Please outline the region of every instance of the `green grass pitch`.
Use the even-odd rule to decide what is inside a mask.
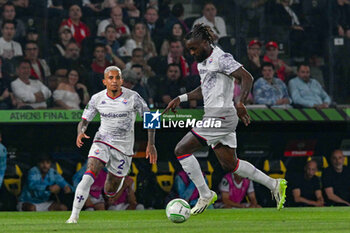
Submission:
[[[206,210],[203,214],[196,216],[192,216],[187,222],[180,224],[175,224],[171,222],[166,218],[164,210],[126,211],[106,211],[82,212],[78,224],[64,224],[65,220],[69,217],[70,212],[0,212],[0,232],[10,233],[11,232],[78,232],[82,233],[89,232],[97,233],[104,232],[148,232],[153,233],[158,232],[165,233],[172,232],[176,233],[185,232],[213,232],[217,233],[226,232],[291,232],[295,233],[300,232],[315,232],[319,233],[342,232],[350,232],[350,208],[346,207],[329,207],[325,208],[286,208],[280,211],[271,208],[257,209]]]

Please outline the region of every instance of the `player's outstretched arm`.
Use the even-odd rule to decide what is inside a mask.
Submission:
[[[239,80],[241,81],[241,93],[240,100],[235,105],[237,112],[238,117],[241,119],[246,126],[251,123],[250,122],[250,117],[248,113],[244,104],[246,101],[251,90],[254,78],[253,78],[251,74],[242,67],[241,67],[235,71],[230,75]]]
[[[157,160],[157,151],[155,145],[155,129],[148,129],[148,141],[146,151],[146,159],[150,158],[149,159],[150,163],[152,164],[156,164]]]
[[[181,102],[185,102],[189,100],[198,100],[203,99],[201,88],[201,86],[197,87],[197,88],[190,92],[179,96],[175,98],[170,102],[166,108],[162,113],[162,115],[166,113],[171,109],[171,111],[175,113],[177,112],[176,109],[180,104]]]
[[[82,140],[84,138],[91,138],[85,134],[85,132],[87,129],[87,127],[89,123],[87,120],[83,119],[81,119],[83,120],[79,122],[77,129],[77,135],[76,144],[78,148],[79,146],[79,148],[84,144]]]

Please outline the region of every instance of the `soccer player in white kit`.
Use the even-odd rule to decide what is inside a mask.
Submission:
[[[224,52],[213,43],[214,39],[214,35],[210,28],[201,24],[197,24],[190,33],[186,35],[185,39],[187,48],[198,63],[197,67],[201,78],[201,85],[193,91],[182,95],[172,100],[162,114],[166,113],[170,109],[176,113],[175,108],[183,101],[204,99],[204,112],[203,121],[221,121],[221,128],[203,128],[196,127],[186,134],[178,144],[175,149],[175,154],[183,168],[197,187],[200,197],[197,203],[191,210],[191,215],[196,215],[202,213],[208,206],[216,201],[217,197],[216,193],[210,190],[204,179],[198,161],[192,154],[202,147],[208,145],[212,147],[221,165],[226,172],[233,172],[242,177],[248,178],[264,185],[270,189],[277,203],[277,209],[282,209],[285,201],[285,194],[287,183],[285,179],[274,179],[268,176],[256,168],[248,162],[237,158],[236,151],[237,144],[235,131],[238,123],[238,118],[240,118],[246,126],[250,123],[250,118],[244,105],[253,83],[253,77],[229,54]],[[238,103],[233,103],[234,78],[241,80],[242,94]]]
[[[106,166],[108,170],[108,174],[105,182],[104,191],[107,197],[112,198],[116,195],[123,185],[124,178],[127,174],[131,165],[134,142],[134,125],[137,113],[142,117],[144,112],[149,111],[146,103],[138,93],[122,86],[123,82],[120,69],[115,66],[110,66],[105,69],[103,83],[106,87],[106,89],[92,96],[82,115],[82,120],[78,126],[78,135],[76,140],[76,144],[79,148],[83,145],[82,138],[91,138],[85,134],[88,124],[95,116],[98,112],[100,114],[101,122],[99,129],[94,138],[88,157],[87,169],[76,189],[71,216],[65,223],[77,223],[82,208],[89,195],[90,188],[101,169]],[[154,164],[157,160],[157,152],[155,146],[155,130],[149,128],[148,133],[148,142],[146,150],[146,158],[150,158],[150,163]]]

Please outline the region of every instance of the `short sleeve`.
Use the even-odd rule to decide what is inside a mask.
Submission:
[[[139,115],[139,116],[143,117],[143,113],[149,111],[150,111],[150,110],[147,105],[144,99],[137,93],[136,93],[134,97],[134,107],[133,105],[135,112],[136,110]]]
[[[227,75],[229,75],[233,72],[235,71],[242,66],[240,63],[235,60],[231,54],[227,53],[226,53],[222,55],[221,55],[218,60],[219,70],[219,72],[223,73]]]
[[[247,193],[251,193],[255,191],[254,188],[253,181],[250,180],[249,185],[247,192]]]
[[[91,121],[92,121],[95,116],[96,115],[98,111],[96,106],[97,100],[95,96],[93,96],[90,100],[88,104],[86,106],[83,113],[82,118],[90,122]]]
[[[220,193],[221,192],[229,192],[229,184],[228,180],[224,177],[224,179],[223,177],[219,186]]]

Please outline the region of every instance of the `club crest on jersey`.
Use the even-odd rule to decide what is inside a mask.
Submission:
[[[94,153],[97,155],[100,153],[99,149],[96,149]]]
[[[106,104],[106,101],[103,100],[101,103],[102,104]]]
[[[125,104],[127,104],[127,99],[124,98],[124,100],[122,102]]]
[[[209,60],[209,64],[211,64],[213,62],[213,58],[210,58]]]

